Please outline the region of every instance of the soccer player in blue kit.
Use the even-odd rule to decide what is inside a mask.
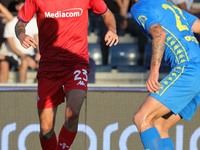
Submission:
[[[174,145],[167,131],[171,127],[183,118],[189,121],[196,110],[200,102],[200,51],[199,44],[193,33],[197,33],[200,34],[200,20],[196,17],[169,3],[165,0],[135,0],[136,3],[131,7],[131,13],[133,18],[145,35],[152,39],[152,54],[149,77],[146,82],[147,88],[150,93],[145,101],[142,105],[136,112],[133,119],[134,122],[137,127],[140,134],[141,140],[146,150],[174,150]],[[159,69],[163,58],[171,67],[171,72],[160,82],[158,81],[159,77]]]

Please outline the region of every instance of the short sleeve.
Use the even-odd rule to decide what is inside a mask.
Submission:
[[[103,0],[90,0],[89,6],[90,10],[91,8],[93,12],[97,14],[104,14],[107,10],[108,9],[107,6]]]
[[[23,6],[20,10],[18,14],[18,19],[25,23],[28,23],[33,17],[36,12],[37,12],[38,8],[36,4],[37,0],[26,0],[24,5]]]
[[[191,29],[194,23],[198,18],[195,16],[183,10],[182,9],[183,14],[187,21],[190,27]]]
[[[143,28],[143,31],[145,31],[145,34],[149,35],[149,28],[153,25],[159,23],[158,19],[157,18],[157,17],[153,11],[147,8],[143,8],[141,7],[137,9],[134,9],[134,7],[131,8],[131,13],[133,18],[137,23],[139,26]],[[139,12],[141,13],[138,13]]]

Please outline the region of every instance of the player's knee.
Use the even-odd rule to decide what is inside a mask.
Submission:
[[[137,121],[137,114],[139,110],[139,108],[135,113],[133,117],[133,123],[135,123],[136,125]]]
[[[69,121],[69,119],[72,123],[73,120],[77,120],[79,115],[79,110],[72,109],[68,107],[66,110],[66,121]]]
[[[133,117],[133,121],[137,127],[140,126],[141,122],[142,122],[142,118],[138,112],[136,112]]]
[[[66,117],[64,126],[69,129],[70,127],[70,129],[76,127],[77,127],[78,123],[79,113],[76,111],[70,111],[71,113],[70,114],[66,114]]]
[[[134,114],[133,121],[139,130],[140,129],[142,128],[140,127],[143,127],[148,124],[148,119],[144,116],[146,115],[144,115],[139,112],[137,112]]]
[[[44,138],[48,138],[50,136],[52,136],[50,135],[54,133],[53,129],[53,125],[49,125],[41,124],[41,125],[40,129],[41,127],[40,134],[42,136],[44,136]]]
[[[50,139],[53,135],[55,133],[53,132],[55,131],[51,130],[47,132],[43,132],[41,129],[40,134],[41,139],[46,140]]]

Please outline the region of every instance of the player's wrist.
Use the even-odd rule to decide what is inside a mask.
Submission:
[[[112,30],[108,30],[110,31],[116,34],[117,34],[117,31],[113,29],[110,29]]]
[[[18,39],[21,41],[23,41],[25,34],[24,32],[19,32],[16,34]]]

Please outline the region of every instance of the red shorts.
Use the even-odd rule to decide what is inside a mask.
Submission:
[[[37,76],[38,80],[38,90],[37,107],[42,109],[47,108],[52,108],[57,106],[63,102],[64,102],[65,94],[67,92],[73,89],[81,89],[85,91],[87,91],[87,87],[88,79],[89,68],[86,67],[88,66],[78,65],[74,67],[69,67],[66,71],[60,72],[41,72],[39,71]]]

